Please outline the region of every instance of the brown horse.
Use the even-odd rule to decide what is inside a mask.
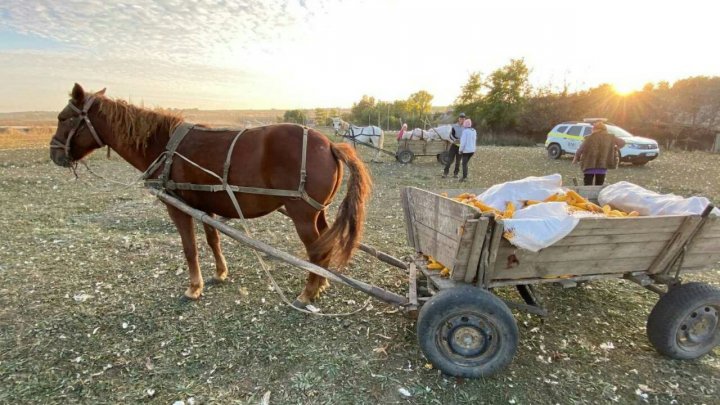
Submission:
[[[348,262],[362,235],[366,201],[370,194],[371,181],[364,165],[349,145],[331,143],[317,131],[290,124],[280,124],[249,129],[235,140],[238,130],[214,131],[191,129],[176,149],[183,158],[173,159],[168,178],[177,183],[220,184],[218,178],[191,164],[187,159],[220,177],[228,162],[227,184],[264,189],[298,190],[302,160],[303,138],[306,130],[306,179],[303,187],[307,194],[302,198],[284,196],[238,193],[234,195],[245,218],[257,218],[284,207],[292,220],[311,262],[324,267],[344,265]],[[61,166],[70,167],[94,150],[107,145],[138,170],[145,171],[163,154],[174,130],[183,123],[179,116],[137,107],[120,100],[106,98],[103,91],[87,95],[80,85],[75,84],[68,105],[58,116],[58,128],[51,142],[51,160]],[[192,217],[167,204],[168,212],[180,234],[189,269],[190,285],[184,296],[196,300],[202,295],[204,284],[199,265]],[[231,218],[240,217],[228,192],[177,190],[176,194],[191,206],[210,214]],[[218,230],[204,224],[206,239],[213,252],[216,264],[215,281],[225,281],[229,272],[220,246]],[[329,205],[338,190],[343,176],[343,162],[348,166],[350,173],[347,195],[339,208],[335,222],[329,228],[324,209],[317,205]],[[329,284],[324,277],[309,273],[305,287],[295,304],[304,306],[316,299]],[[149,178],[158,178],[163,170],[162,166],[148,171]],[[237,141],[229,155],[233,140]]]

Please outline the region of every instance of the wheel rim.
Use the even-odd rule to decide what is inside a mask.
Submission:
[[[552,145],[549,149],[548,151],[551,158],[556,158],[559,154],[559,147],[555,146],[557,145]]]
[[[497,354],[500,344],[500,333],[496,325],[484,316],[476,314],[464,314],[449,317],[444,321],[436,336],[438,347],[444,356],[450,358],[456,363],[467,365],[476,365],[486,363]]]
[[[677,331],[676,338],[677,344],[683,349],[691,352],[698,351],[702,351],[710,345],[714,345],[718,332],[720,308],[712,305],[702,305],[689,312],[687,316],[682,321]]]

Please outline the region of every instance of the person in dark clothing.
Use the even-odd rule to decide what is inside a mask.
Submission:
[[[593,124],[593,130],[591,134],[585,138],[583,142],[576,152],[572,163],[580,162],[584,177],[584,185],[603,185],[605,180],[608,168],[613,168],[617,167],[617,151],[625,145],[625,141],[608,132],[606,125],[602,122],[597,122]]]
[[[464,113],[460,113],[457,124],[452,125],[451,135],[450,136],[452,143],[448,151],[448,160],[444,168],[444,171],[442,177],[445,178],[448,176],[450,167],[454,160],[455,164],[453,177],[458,178],[460,168],[461,156],[459,152],[460,141],[463,130],[463,123],[466,117]]]

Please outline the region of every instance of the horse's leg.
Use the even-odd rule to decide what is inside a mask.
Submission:
[[[310,262],[323,267],[327,267],[328,261],[328,257],[322,257],[312,254],[310,246],[319,238],[320,234],[316,223],[318,212],[313,209],[303,201],[294,201],[291,203],[286,204],[287,211],[295,226],[296,230],[308,253]],[[318,297],[322,289],[327,288],[327,280],[323,277],[312,273],[308,273],[306,284],[301,294],[297,297],[295,305],[304,306],[308,305]]]
[[[188,265],[190,281],[190,285],[183,295],[188,298],[194,300],[199,299],[202,294],[204,285],[200,269],[196,244],[194,225],[192,217],[184,213],[173,206],[167,205],[168,212],[176,227],[181,237],[184,252]]]
[[[219,233],[217,229],[207,224],[203,223],[204,230],[206,235],[206,240],[212,251],[215,259],[216,267],[216,271],[212,281],[221,282],[225,281],[228,275],[228,268],[222,250],[220,242]],[[215,218],[215,215],[211,216]]]
[[[326,218],[325,211],[321,211],[318,216],[316,222],[316,227],[318,230],[320,236],[329,228]],[[319,283],[319,290],[318,294],[324,292],[330,285],[329,281],[325,277],[319,276],[315,276],[320,279]]]

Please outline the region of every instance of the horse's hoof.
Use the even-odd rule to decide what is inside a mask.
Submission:
[[[299,309],[306,309],[307,306],[308,305],[297,299],[296,299],[292,302],[292,306]]]
[[[180,304],[187,304],[196,302],[200,299],[199,298],[195,299],[189,297],[183,294],[180,298],[179,300]]]

